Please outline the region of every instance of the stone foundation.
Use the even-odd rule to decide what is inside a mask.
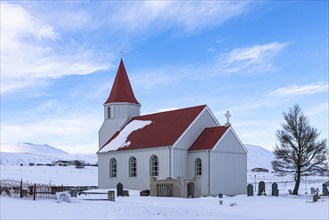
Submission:
[[[196,198],[201,197],[201,182],[199,177],[194,177],[191,179],[180,177],[175,178],[177,179],[168,178],[163,180],[159,180],[158,181],[156,177],[151,177],[150,182],[150,196],[165,197],[171,197],[192,198]]]

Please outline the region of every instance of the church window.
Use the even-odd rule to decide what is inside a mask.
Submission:
[[[157,170],[159,170],[158,163],[158,157],[154,155],[152,155],[150,161],[150,175],[153,176],[158,176],[159,171]]]
[[[202,175],[202,162],[200,158],[197,158],[195,161],[195,175],[197,176]]]
[[[130,157],[129,162],[129,177],[136,177],[137,175],[137,165],[136,158],[134,157]]]
[[[110,178],[114,178],[117,177],[117,162],[115,158],[112,158],[110,161]]]
[[[109,106],[107,109],[107,118],[111,118],[111,108]]]

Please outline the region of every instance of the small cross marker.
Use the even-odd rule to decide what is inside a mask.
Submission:
[[[228,110],[225,115],[226,119],[227,117],[227,121],[225,125],[225,126],[229,126],[230,124],[230,119],[231,115]]]

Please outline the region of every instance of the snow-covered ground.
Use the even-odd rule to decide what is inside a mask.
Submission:
[[[265,181],[267,195],[271,195],[271,183],[278,182],[280,197],[264,196],[249,197],[242,195],[231,197],[224,197],[224,205],[218,205],[218,199],[214,197],[206,197],[191,199],[155,197],[140,197],[138,191],[129,191],[131,197],[118,197],[115,202],[100,200],[85,200],[100,198],[105,199],[107,195],[82,195],[72,199],[71,203],[58,203],[53,199],[36,200],[0,197],[0,219],[328,219],[329,199],[324,197],[317,203],[306,203],[307,199],[310,200],[310,187],[322,189],[321,185],[329,179],[325,177],[316,176],[303,179],[300,188],[300,196],[294,196],[288,195],[288,189],[293,189],[292,177],[278,177],[271,173],[258,173],[248,171],[248,182],[253,184],[260,181]],[[0,177],[39,183],[49,183],[59,185],[97,185],[97,167],[87,167],[80,169],[71,166],[65,167],[55,166],[51,167],[45,166],[14,166],[1,164]],[[249,145],[248,166],[249,171],[252,166],[270,168],[270,161],[273,156],[270,152],[260,147]],[[22,153],[16,153],[13,160],[20,159]],[[37,154],[50,154],[47,152],[33,152]],[[230,207],[229,203],[236,203],[237,206]],[[11,160],[6,164],[12,164]],[[97,190],[106,192],[108,190]],[[304,195],[306,190],[308,194]]]
[[[248,197],[244,195],[223,198],[223,205],[218,205],[218,199],[214,197],[204,197],[192,199],[156,197],[140,197],[137,191],[130,191],[130,197],[117,197],[115,202],[97,200],[93,201],[84,199],[97,198],[106,198],[106,195],[88,196],[82,195],[76,198],[72,198],[72,203],[61,202],[57,204],[55,200],[38,200],[34,201],[25,199],[18,199],[5,197],[1,197],[1,219],[328,219],[328,200],[315,203],[306,203],[305,197],[282,196],[278,197],[262,196]],[[236,206],[230,206],[230,203],[236,203]]]

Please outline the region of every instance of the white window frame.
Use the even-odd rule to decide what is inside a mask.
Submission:
[[[150,159],[150,176],[159,176],[159,161],[157,156],[156,155],[152,155]]]
[[[117,160],[115,158],[111,158],[110,163],[110,178],[116,178],[117,176]]]
[[[197,176],[201,176],[202,174],[202,160],[200,158],[196,158],[195,161],[195,175]]]
[[[135,157],[133,155],[131,158],[130,156],[129,163],[129,177],[137,177],[137,161]]]

